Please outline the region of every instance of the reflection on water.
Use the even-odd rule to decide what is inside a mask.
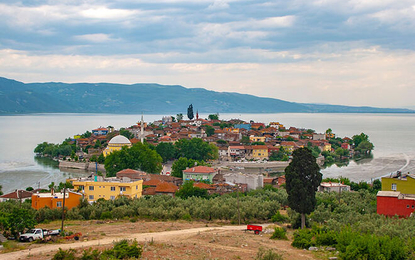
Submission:
[[[47,157],[35,156],[34,159],[34,161],[40,165],[46,167],[44,168],[59,169],[59,162]]]

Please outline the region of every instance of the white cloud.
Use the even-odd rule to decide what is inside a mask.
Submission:
[[[96,43],[108,42],[109,41],[114,41],[114,39],[111,39],[110,35],[101,33],[99,34],[92,34],[78,35],[73,37],[77,40],[84,41],[86,41]]]
[[[95,6],[81,11],[80,12],[81,15],[87,18],[102,19],[118,19],[127,18],[136,14],[137,14],[137,11],[133,10],[114,9],[110,9],[106,7],[102,6],[98,7]]]
[[[186,87],[201,87],[218,91],[238,92],[262,96],[278,98],[290,101],[339,104],[350,105],[365,105],[385,107],[399,107],[408,106],[413,104],[412,98],[415,94],[415,88],[411,85],[415,80],[415,51],[388,51],[375,46],[370,48],[356,49],[335,54],[325,53],[302,54],[297,52],[269,53],[273,55],[283,57],[294,57],[298,55],[304,58],[294,62],[242,63],[157,63],[144,62],[138,57],[116,55],[110,56],[30,55],[26,52],[11,50],[0,50],[0,70],[3,76],[26,82],[41,81],[133,83],[144,82],[155,82],[163,84],[180,84]],[[261,50],[252,50],[259,54]],[[265,51],[262,55],[266,56]]]
[[[215,0],[212,4],[208,6],[208,10],[212,10],[212,11],[228,9],[229,8],[229,4],[226,2],[222,0]]]

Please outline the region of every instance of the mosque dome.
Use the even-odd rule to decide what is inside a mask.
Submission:
[[[119,144],[126,145],[131,145],[131,141],[130,143],[129,139],[122,135],[118,135],[114,137],[109,141],[108,145],[109,144],[114,145],[121,145]]]

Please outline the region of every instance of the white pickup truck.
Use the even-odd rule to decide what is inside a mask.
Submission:
[[[59,235],[60,231],[60,229],[56,230],[47,230],[36,228],[37,229],[32,229],[23,234],[20,235],[19,240],[23,242],[26,241],[32,242],[32,241],[40,239],[44,239],[47,236]]]

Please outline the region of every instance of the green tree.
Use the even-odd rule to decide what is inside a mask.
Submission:
[[[288,153],[283,147],[279,147],[281,148],[277,151],[272,151],[270,157],[269,155],[269,160],[272,161],[288,161],[289,157],[288,158]]]
[[[207,164],[203,161],[200,161],[192,159],[188,159],[184,157],[181,157],[173,163],[172,167],[172,171],[171,175],[175,177],[182,178],[183,178],[183,170],[187,169],[185,168],[190,168],[196,166],[194,165],[203,166]]]
[[[85,133],[81,135],[81,138],[87,138],[91,137],[92,133],[88,131],[85,132]]]
[[[206,125],[205,130],[205,131],[207,135],[207,136],[211,136],[214,135],[215,131],[215,130],[212,126],[208,125]]]
[[[186,181],[176,193],[176,196],[183,199],[186,199],[190,197],[195,197],[208,198],[209,196],[207,190],[196,187],[193,186],[194,181]]]
[[[192,120],[194,117],[193,108],[192,104],[190,104],[187,110],[187,117],[190,119],[188,120]]]
[[[368,155],[370,155],[372,150],[373,150],[374,146],[372,143],[367,140],[363,140],[363,141],[359,143],[359,145],[354,149],[356,150],[363,154]]]
[[[180,113],[176,115],[177,119],[178,122],[182,120],[183,120],[183,115],[184,114]]]
[[[177,157],[185,157],[189,159],[199,160],[208,161],[206,160],[216,159],[218,156],[218,149],[215,145],[211,145],[199,138],[194,138],[190,140],[186,139],[181,139],[174,144],[177,150]]]
[[[354,147],[358,147],[359,144],[363,141],[369,141],[369,139],[368,135],[367,135],[363,133],[359,134],[361,135],[354,135],[352,138],[353,143]]]
[[[213,120],[219,120],[219,114],[210,114],[208,117],[208,119]]]
[[[176,158],[176,150],[175,146],[171,143],[161,143],[157,145],[155,149],[156,149],[157,153],[162,157],[163,162],[167,162],[169,160]]]
[[[245,145],[249,145],[250,143],[250,138],[247,136],[242,136],[241,143]]]
[[[322,178],[322,174],[320,173],[320,169],[316,162],[316,159],[308,148],[301,148],[293,151],[293,159],[285,170],[286,182],[286,188],[288,195],[288,204],[292,209],[301,214],[301,228],[304,228],[305,224],[305,214],[311,213],[314,209],[316,205],[316,199],[315,194],[319,185],[320,185]]]
[[[2,186],[1,184],[0,187],[0,196],[3,195]]]
[[[154,150],[150,149],[147,144],[143,144],[138,142],[130,148],[124,147],[119,151],[115,151],[109,154],[105,159],[105,167],[108,177],[115,176],[117,172],[128,168],[132,169],[141,170],[150,173],[160,173],[162,166],[162,159],[160,155]]]
[[[122,135],[124,136],[128,139],[132,139],[134,136],[134,134],[126,129],[125,128],[121,128],[119,132],[121,136]]]

